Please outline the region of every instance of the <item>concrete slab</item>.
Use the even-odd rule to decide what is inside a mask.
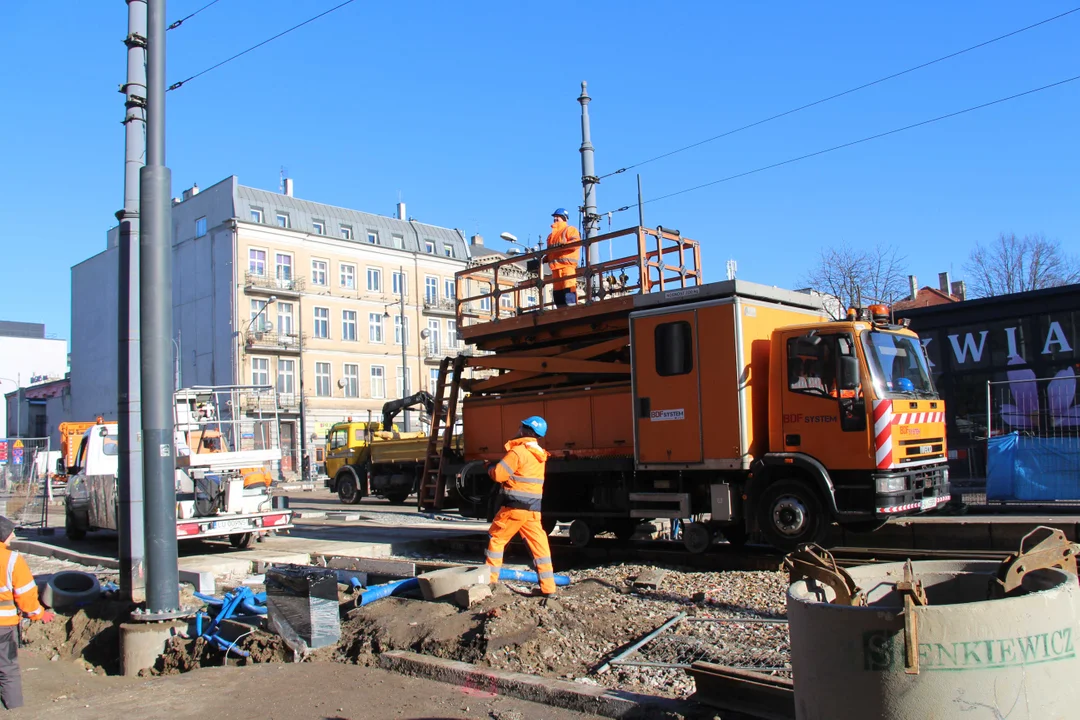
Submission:
[[[484,566],[469,566],[465,567],[451,567],[425,573],[417,576],[422,594],[426,600],[431,601],[440,599],[452,595],[461,588],[467,588],[479,585],[487,585],[490,579],[490,571]]]
[[[179,578],[180,582],[190,584],[194,586],[196,592],[213,595],[216,594],[216,579],[213,573],[206,571],[187,569],[179,569]]]
[[[361,517],[360,513],[340,511],[329,511],[324,513],[325,519],[343,522],[351,522],[358,521]]]

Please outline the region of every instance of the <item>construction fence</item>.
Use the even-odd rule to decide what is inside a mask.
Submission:
[[[54,486],[52,479],[56,463],[60,456],[60,450],[50,448],[50,438],[0,438],[0,504],[4,505],[0,513],[8,517],[21,527],[44,527],[47,523],[48,502],[60,488]]]

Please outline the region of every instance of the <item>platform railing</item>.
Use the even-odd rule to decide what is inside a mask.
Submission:
[[[660,292],[700,285],[703,281],[699,242],[683,237],[678,231],[662,227],[650,228],[638,226],[624,229],[572,243],[511,256],[456,272],[456,310],[459,326],[493,321],[526,313],[550,311],[556,307],[554,300],[546,290],[554,280],[544,276],[545,256],[552,252],[563,253],[580,247],[581,261],[574,274],[565,276],[560,280],[572,280],[578,287],[578,304],[590,305],[626,295]],[[630,237],[637,252],[593,264],[589,260],[589,247],[611,248],[615,240]]]

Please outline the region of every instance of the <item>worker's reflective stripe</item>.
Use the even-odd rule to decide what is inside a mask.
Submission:
[[[32,581],[14,590],[14,594],[17,596],[27,593],[31,590],[35,589],[36,585],[34,581],[30,580]]]
[[[554,258],[550,260],[549,264],[554,265],[572,264],[576,265],[577,261],[571,258],[564,258],[560,257],[558,258]]]
[[[517,482],[528,484],[537,484],[542,485],[544,482],[544,478],[530,478],[512,475],[512,479]]]
[[[0,617],[9,617],[16,616],[17,612],[16,608],[12,607],[9,608],[5,607],[0,607]]]
[[[12,580],[15,566],[18,556],[17,551],[11,551],[10,553],[6,571],[6,580],[5,587],[10,588],[14,585]]]
[[[538,573],[538,579],[542,580],[549,579],[553,579],[554,575],[553,571],[543,571]]]
[[[506,460],[501,460],[498,464],[506,473],[506,474],[512,478],[514,477],[514,471],[510,467],[505,461]]]
[[[513,485],[507,484],[505,487],[507,492],[517,492],[523,495],[539,497],[541,496],[543,491],[542,486],[523,485]]]
[[[27,615],[32,617],[42,613],[44,608],[40,607],[39,608],[35,610],[28,613],[27,614]]]
[[[540,495],[535,495],[514,490],[503,490],[508,500],[506,506],[512,509],[520,509],[539,512],[541,506],[542,498]]]
[[[535,558],[534,562],[537,566],[542,565],[549,565],[553,562],[550,556],[544,556],[546,557]]]
[[[501,560],[504,556],[504,552],[500,551],[498,552],[494,552],[490,550],[485,550],[485,556],[490,559],[496,559]]]

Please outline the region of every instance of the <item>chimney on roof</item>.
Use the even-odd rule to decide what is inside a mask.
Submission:
[[[475,247],[483,247],[484,243],[482,235],[476,234],[470,237],[470,244]]]
[[[910,296],[909,299],[914,302],[917,298],[918,290],[917,279],[915,275],[908,275],[909,285],[909,292]]]
[[[294,182],[292,178],[285,177],[283,181],[284,185],[284,193],[286,196],[293,197],[294,195]]]
[[[199,193],[199,189],[196,183],[191,188],[184,190],[182,194],[183,200],[185,201],[190,199]]]
[[[396,218],[403,221],[407,220],[406,208],[406,204],[403,202],[398,202],[396,206]]]
[[[938,274],[939,282],[939,290],[946,294],[950,294],[950,277],[948,272],[943,272]]]
[[[961,280],[962,281],[956,281],[951,283],[951,294],[956,297],[961,301],[966,300],[966,282]]]

